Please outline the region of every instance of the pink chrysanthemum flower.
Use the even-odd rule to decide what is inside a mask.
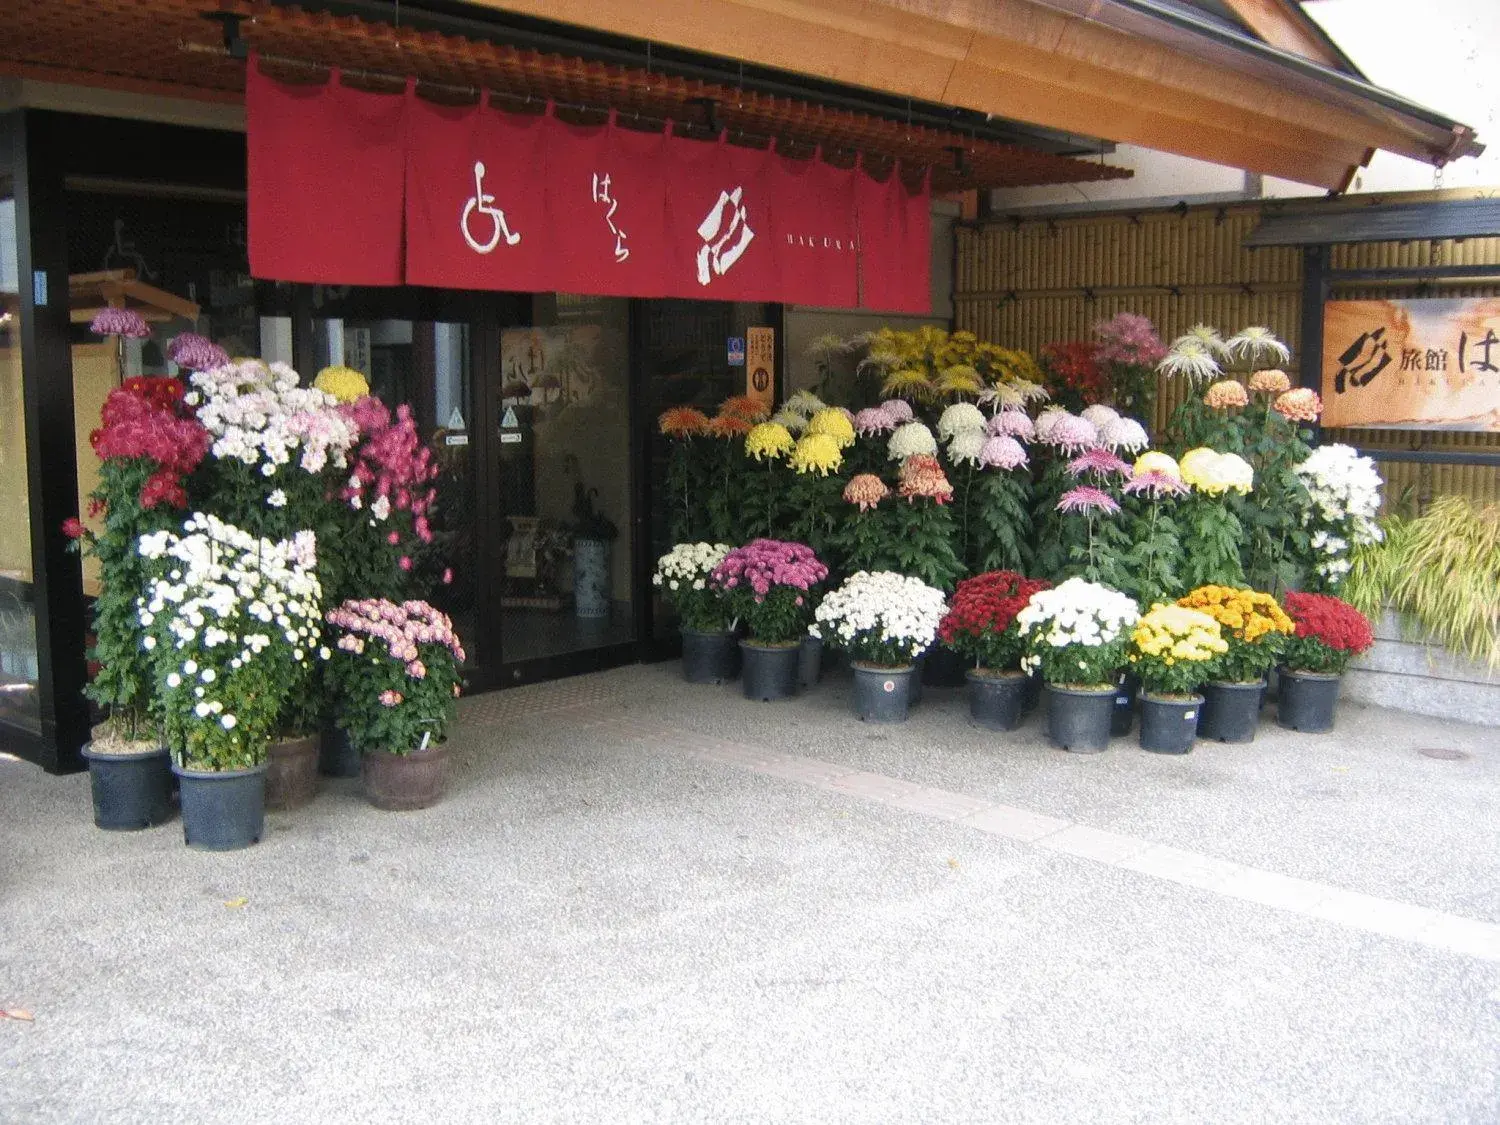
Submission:
[[[1063,415],[1054,421],[1048,431],[1045,439],[1047,443],[1066,453],[1077,453],[1099,444],[1099,433],[1095,426],[1083,418],[1071,415]]]
[[[1151,470],[1134,476],[1123,486],[1123,491],[1128,494],[1145,494],[1157,499],[1163,496],[1180,496],[1190,491],[1190,487],[1181,480],[1165,472],[1157,470]]]
[[[913,420],[914,414],[911,405],[903,399],[892,399],[882,402],[878,408],[887,414],[895,425]]]
[[[1005,435],[996,435],[987,439],[980,452],[979,463],[983,468],[997,468],[1009,471],[1028,465],[1028,456],[1024,447],[1013,437]]]
[[[1249,383],[1250,390],[1258,393],[1274,395],[1280,395],[1291,389],[1291,383],[1287,374],[1279,369],[1265,369],[1256,371],[1251,375]]]
[[[1203,398],[1204,404],[1212,409],[1223,410],[1245,407],[1248,403],[1248,394],[1243,384],[1233,379],[1214,382],[1206,392]]]
[[[1309,388],[1297,388],[1281,394],[1273,403],[1273,409],[1292,421],[1316,422],[1322,411],[1322,403],[1316,392]]]
[[[857,504],[863,513],[875,507],[890,494],[890,490],[878,476],[870,473],[863,473],[853,477],[843,491],[843,499],[850,503]]]
[[[1023,410],[1005,409],[994,415],[988,423],[987,432],[992,436],[1007,436],[1024,441],[1033,440],[1036,433],[1034,424],[1031,419]]]
[[[862,436],[876,436],[891,432],[898,425],[892,415],[879,406],[860,410],[853,418],[853,424],[857,433]]]
[[[916,454],[906,458],[901,467],[899,493],[911,501],[918,497],[931,498],[941,505],[953,497],[953,489],[937,459],[929,455]]]
[[[166,353],[169,361],[190,371],[210,371],[226,365],[231,361],[225,350],[205,337],[196,333],[184,332],[175,337],[168,345]]]
[[[140,314],[131,309],[108,307],[99,311],[92,320],[89,330],[94,334],[104,336],[115,336],[136,339],[145,339],[151,335],[151,330]]]
[[[1092,472],[1104,476],[1115,474],[1130,476],[1130,465],[1114,453],[1102,447],[1088,450],[1068,463],[1067,469],[1070,474],[1076,477]]]
[[[1063,512],[1089,512],[1096,511],[1114,515],[1120,511],[1120,505],[1107,493],[1100,489],[1090,486],[1078,486],[1064,493],[1056,505],[1056,509]]]

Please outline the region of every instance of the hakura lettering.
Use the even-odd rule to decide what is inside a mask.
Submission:
[[[754,231],[749,227],[747,209],[742,205],[743,187],[738,185],[732,192],[721,191],[718,201],[698,227],[698,233],[704,244],[697,252],[697,280],[701,286],[707,286],[715,275],[722,276],[739,260],[755,236]],[[729,220],[725,228],[726,212]]]
[[[619,201],[611,196],[611,177],[607,172],[602,176],[596,172],[592,178],[592,202],[608,204],[608,209],[604,215],[607,225],[615,237],[614,257],[617,263],[622,263],[629,259],[630,250],[624,245],[627,234],[614,223],[614,216],[619,206]]]
[[[507,245],[514,246],[521,241],[521,232],[511,232],[508,226],[504,210],[493,207],[495,197],[484,192],[482,184],[486,166],[481,162],[476,162],[473,167],[475,191],[474,196],[468,199],[462,213],[460,225],[464,240],[477,254],[488,254],[496,249],[503,234]],[[475,211],[490,218],[493,224],[493,230],[487,242],[481,243],[471,233],[469,224],[471,216]]]

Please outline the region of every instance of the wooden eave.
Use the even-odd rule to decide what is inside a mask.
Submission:
[[[926,101],[958,106],[1054,129],[1126,142],[1339,190],[1377,148],[1435,163],[1477,151],[1471,129],[1453,122],[1449,128],[1393,106],[1347,75],[1298,57],[1301,67],[1277,64],[1263,55],[1242,58],[1180,28],[1162,26],[1160,35],[1140,33],[1154,26],[1149,14],[1113,0],[638,0],[604,5],[596,0],[469,0],[470,5],[518,13],[706,53],[737,56],[749,62]]]

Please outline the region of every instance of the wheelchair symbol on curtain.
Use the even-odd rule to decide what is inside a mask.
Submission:
[[[466,242],[478,254],[489,254],[496,249],[503,234],[507,245],[513,246],[521,242],[522,234],[509,229],[504,210],[494,207],[495,197],[484,192],[482,180],[485,174],[485,165],[477,161],[474,165],[474,196],[468,199],[461,218],[461,231]],[[479,242],[470,231],[470,218],[476,212],[491,219],[493,229],[487,242]]]

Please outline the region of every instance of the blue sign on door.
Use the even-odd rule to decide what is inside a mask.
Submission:
[[[728,356],[728,365],[733,366],[744,366],[746,362],[746,342],[744,337],[729,337],[727,350]]]

